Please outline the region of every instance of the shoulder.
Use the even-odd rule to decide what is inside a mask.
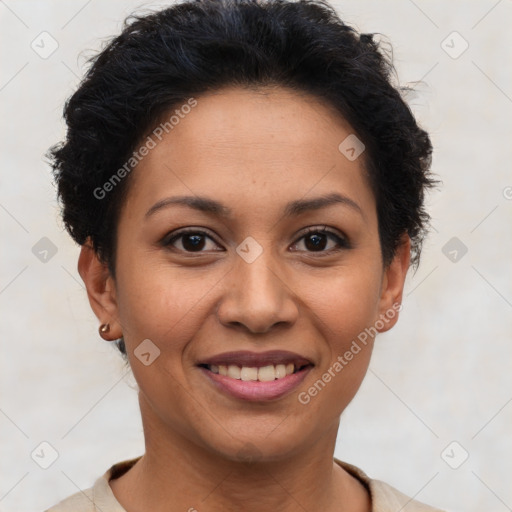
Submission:
[[[399,510],[402,512],[445,512],[440,509],[422,503],[407,496],[392,486],[382,481],[368,477],[362,470],[352,465],[334,458],[334,461],[353,476],[363,482],[370,492],[372,503],[372,512],[395,512]]]
[[[379,480],[372,479],[370,482],[370,487],[372,498],[376,495],[376,501],[379,505],[374,512],[388,512],[399,510],[406,512],[445,512],[440,509],[422,503],[407,496],[388,484]]]
[[[80,491],[66,498],[44,512],[96,512],[97,510],[94,504],[93,497],[93,488]]]
[[[116,499],[110,487],[109,482],[112,478],[116,478],[125,472],[137,462],[141,457],[124,461],[115,464],[96,480],[93,487],[78,492],[68,497],[44,512],[126,512]]]

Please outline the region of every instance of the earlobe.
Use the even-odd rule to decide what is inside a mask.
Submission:
[[[399,246],[398,246],[392,261],[384,271],[379,309],[379,318],[381,321],[379,325],[384,324],[382,328],[376,329],[380,332],[384,332],[392,328],[396,323],[398,319],[398,313],[401,309],[403,292],[406,276],[409,268],[411,256],[411,240],[407,233],[403,233]]]
[[[80,254],[78,260],[78,271],[86,287],[88,297],[91,307],[101,324],[109,324],[110,328],[108,334],[113,340],[122,337],[122,330],[119,324],[118,317],[118,310],[115,289],[115,284],[106,264],[100,261],[88,238],[86,242],[81,248]]]

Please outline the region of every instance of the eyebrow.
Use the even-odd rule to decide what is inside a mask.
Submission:
[[[177,196],[163,199],[154,204],[145,214],[145,218],[147,219],[158,211],[173,205],[179,205],[188,207],[203,212],[228,219],[233,217],[233,211],[218,201],[206,197],[194,196]],[[362,209],[357,203],[348,197],[337,193],[333,193],[315,198],[295,200],[288,203],[284,209],[284,216],[297,216],[305,212],[317,210],[336,204],[340,204],[345,205],[364,216]]]

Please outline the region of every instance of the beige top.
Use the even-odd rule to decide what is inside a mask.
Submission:
[[[116,499],[109,485],[109,480],[119,477],[134,465],[140,457],[134,459],[123,461],[112,466],[102,477],[98,478],[91,488],[73,494],[45,512],[127,512]],[[362,482],[370,492],[372,505],[371,512],[444,512],[439,509],[431,507],[409,498],[391,486],[379,480],[371,479],[359,468],[334,458],[334,461],[349,473]]]

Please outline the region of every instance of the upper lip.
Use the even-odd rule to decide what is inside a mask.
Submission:
[[[310,360],[298,354],[292,352],[279,350],[273,350],[259,353],[248,351],[227,352],[216,355],[199,362],[199,365],[213,365],[217,366],[224,365],[234,365],[242,367],[263,367],[269,365],[288,364],[293,363],[296,368],[313,364]]]

